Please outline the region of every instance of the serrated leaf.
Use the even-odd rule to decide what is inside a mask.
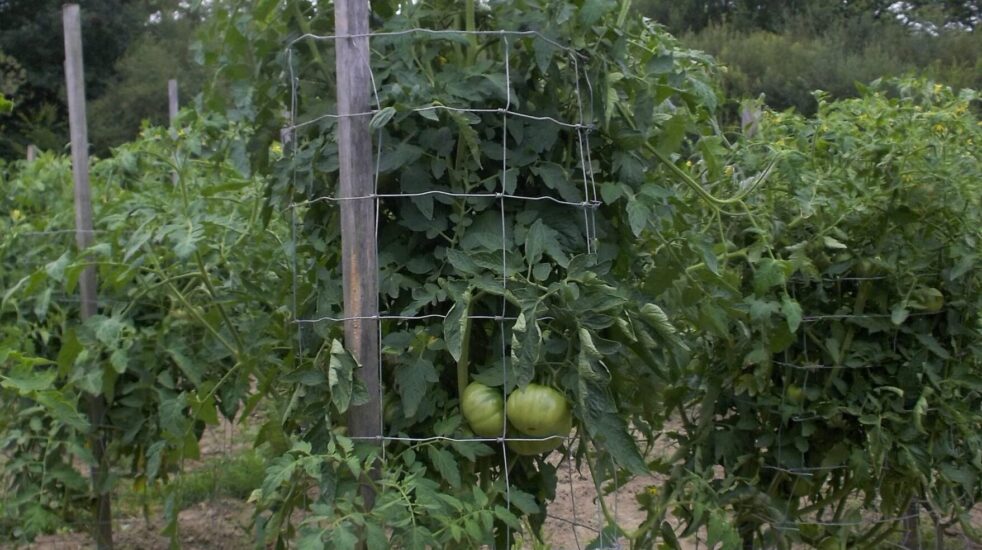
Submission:
[[[763,347],[756,347],[744,357],[743,364],[745,366],[760,364],[770,360],[770,353]]]
[[[463,274],[472,275],[478,275],[483,269],[468,255],[456,249],[447,249],[446,252],[447,259],[451,264],[455,270]]]
[[[763,300],[749,299],[750,311],[750,316],[753,321],[766,321],[771,315],[780,311],[781,306],[776,302]]]
[[[158,414],[159,416],[159,426],[166,436],[179,439],[183,437],[187,421],[185,414],[185,410],[187,407],[187,398],[186,394],[182,393],[175,396],[166,396],[162,390]]]
[[[601,184],[600,191],[601,198],[605,204],[612,204],[625,195],[624,191],[620,184],[608,182]]]
[[[616,5],[613,0],[586,0],[580,9],[578,16],[581,23],[585,26],[590,26],[596,23],[606,14],[613,9]]]
[[[796,301],[788,296],[782,297],[781,311],[784,316],[789,328],[792,333],[796,332],[802,320],[803,314],[800,304]]]
[[[533,265],[541,260],[545,247],[544,241],[552,236],[548,232],[547,226],[540,219],[535,221],[528,231],[525,243],[525,257],[528,265]]]
[[[335,524],[331,530],[331,536],[332,548],[338,550],[355,550],[358,545],[358,539],[353,532],[352,532],[343,524]]]
[[[439,448],[431,445],[428,449],[428,456],[442,478],[448,482],[452,488],[456,488],[460,486],[461,482],[459,467],[452,453],[443,448]]]
[[[635,198],[634,200],[629,200],[626,209],[628,216],[628,222],[635,237],[639,237],[645,228],[651,216],[650,209]]]
[[[580,327],[578,331],[578,336],[580,344],[580,351],[585,354],[585,357],[589,359],[600,359],[604,356],[597,349],[593,341],[590,331],[583,327]]]
[[[524,514],[529,515],[537,514],[540,512],[540,508],[534,497],[530,494],[513,487],[510,491],[509,495],[511,505],[519,510]]]
[[[601,387],[599,381],[585,379],[581,373],[578,391],[579,404],[584,416],[583,419],[587,432],[597,449],[602,449],[611,456],[618,465],[638,474],[647,472],[647,467],[634,440],[628,433],[624,419],[618,414],[616,405],[605,388]]]
[[[456,452],[467,459],[473,461],[480,457],[493,455],[496,452],[487,445],[481,442],[467,441],[453,441],[451,444]]]
[[[90,425],[88,419],[77,411],[76,404],[68,399],[59,392],[54,390],[45,390],[35,394],[34,399],[45,408],[48,413],[56,420],[80,432],[88,432]]]
[[[471,157],[478,168],[482,168],[480,146],[480,139],[475,129],[470,125],[470,121],[459,113],[450,110],[449,115],[456,123],[459,134],[458,148],[468,151]]]
[[[891,321],[893,324],[898,326],[903,324],[908,317],[910,312],[905,308],[903,304],[895,304],[891,310]]]
[[[496,517],[514,529],[518,530],[521,529],[521,523],[517,516],[504,507],[497,504],[494,508],[494,513]]]
[[[323,534],[321,530],[312,530],[304,534],[297,542],[297,550],[323,550],[325,547],[322,537]]]
[[[917,332],[915,336],[919,342],[935,355],[943,359],[950,359],[951,355],[938,341],[934,336],[929,333]]]
[[[48,263],[45,267],[45,271],[50,278],[58,282],[62,282],[64,279],[64,273],[70,262],[70,254],[66,251],[56,261]]]
[[[715,511],[711,513],[707,529],[707,547],[711,548],[715,548],[716,544],[720,544],[720,548],[738,548],[742,546],[742,542],[738,531],[736,530],[731,521],[719,512]]]
[[[551,64],[556,47],[548,41],[536,35],[533,45],[534,54],[536,65],[541,72],[545,73]]]
[[[172,226],[169,236],[173,244],[173,250],[177,258],[184,260],[188,258],[197,251],[197,246],[199,241],[204,238],[205,233],[203,227],[199,225],[195,225],[189,220],[186,225]]]
[[[340,413],[346,412],[352,403],[352,399],[355,393],[354,372],[360,367],[356,360],[344,347],[340,340],[334,339],[331,344],[330,359],[328,369],[328,382],[331,392],[331,401]]]
[[[512,347],[511,354],[513,362],[512,366],[516,376],[516,383],[521,386],[528,384],[534,374],[534,367],[538,363],[541,352],[542,340],[542,334],[538,326],[536,305],[534,305],[529,309],[521,312],[512,328]]]
[[[287,454],[274,458],[266,469],[261,488],[263,496],[268,497],[274,495],[280,487],[291,479],[297,467],[297,461],[291,454]]]
[[[667,315],[662,308],[652,303],[647,303],[640,308],[641,319],[666,341],[685,350],[689,349],[687,345],[679,338],[676,327],[671,323]]]
[[[770,288],[782,285],[787,281],[787,278],[793,270],[792,264],[784,260],[773,260],[769,258],[764,258],[760,263],[754,275],[754,291],[759,296],[764,295]]]
[[[201,368],[198,363],[190,359],[180,350],[174,347],[166,347],[165,352],[192,383],[196,388],[201,385],[203,373]]]
[[[444,321],[443,327],[444,331],[444,340],[448,351],[455,361],[460,362],[463,345],[463,339],[467,325],[470,321],[467,317],[467,313],[469,309],[470,296],[470,292],[465,292],[454,304],[448,314]]]
[[[389,546],[383,527],[374,522],[368,522],[364,525],[366,536],[366,548],[388,548]]]
[[[395,369],[395,383],[400,395],[404,413],[407,418],[415,415],[420,403],[429,390],[431,385],[439,381],[439,377],[433,363],[423,358],[416,358],[409,363],[400,365]]]

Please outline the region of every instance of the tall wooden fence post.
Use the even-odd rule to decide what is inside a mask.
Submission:
[[[93,243],[93,230],[91,198],[88,169],[89,162],[80,10],[78,4],[66,4],[63,9],[66,87],[69,111],[72,165],[73,170],[76,234],[76,241],[79,251],[87,248]],[[108,472],[102,428],[106,404],[102,395],[88,399],[89,416],[92,426],[91,445],[95,463],[91,468],[91,480],[95,497],[95,524],[93,533],[97,548],[101,550],[111,549],[113,545],[111,499],[106,486]],[[95,267],[91,266],[84,269],[79,279],[81,316],[83,321],[97,313],[96,292],[97,284]]]
[[[176,121],[179,110],[179,101],[177,79],[170,79],[168,82],[168,106],[169,122],[172,127],[176,125]]]
[[[372,156],[372,140],[369,126],[371,90],[369,39],[369,0],[335,0],[335,18],[337,83],[337,106],[339,117],[338,143],[340,162],[340,183],[344,309],[346,346],[361,365],[357,376],[365,384],[369,397],[368,402],[349,411],[349,428],[352,436],[366,438],[381,436],[381,416],[379,394],[378,319],[379,307],[377,277],[378,269],[375,230],[376,204]],[[361,490],[367,509],[373,505],[374,494],[367,482]]]
[[[168,104],[169,124],[172,129],[177,126],[177,118],[179,110],[179,102],[177,80],[175,79],[170,79],[167,86],[168,94]],[[179,175],[176,171],[172,173],[172,185],[177,186],[179,182]]]

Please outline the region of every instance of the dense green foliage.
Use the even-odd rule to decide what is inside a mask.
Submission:
[[[865,83],[883,77],[899,77],[913,73],[956,88],[982,89],[982,34],[951,28],[936,35],[914,31],[896,22],[863,17],[825,21],[805,17],[792,19],[778,32],[755,29],[743,31],[732,25],[714,26],[682,38],[686,44],[713,54],[726,68],[723,81],[727,96],[733,98],[756,97],[761,94],[768,105],[776,109],[794,108],[802,114],[815,114],[818,105],[811,92],[822,89],[833,98],[850,98],[858,95],[857,83]]]
[[[781,31],[790,19],[803,18],[814,20],[820,25],[828,22],[867,17],[888,21],[900,17],[905,24],[931,23],[940,26],[947,24],[974,27],[982,15],[978,4],[972,0],[908,0],[901,3],[894,0],[845,0],[834,2],[823,0],[635,0],[635,5],[640,13],[665,25],[674,33],[700,32],[714,26],[726,25],[735,31],[765,30],[775,32]]]
[[[255,423],[255,450],[228,467],[232,494],[255,505],[256,544],[310,548],[471,547],[536,539],[554,497],[559,468],[588,468],[598,493],[615,490],[633,476],[657,472],[664,481],[635,495],[647,517],[638,527],[619,525],[616,511],[600,505],[604,524],[594,546],[620,541],[634,548],[675,547],[700,532],[721,547],[879,548],[890,542],[905,515],[920,506],[938,523],[980,538],[965,515],[982,497],[982,294],[978,94],[920,80],[878,81],[849,101],[818,93],[814,117],[763,109],[758,121],[740,130],[721,130],[717,67],[708,55],[686,48],[657,25],[632,16],[629,1],[518,2],[373,1],[373,30],[398,34],[372,38],[379,205],[378,244],[385,442],[352,440],[346,413],[367,399],[357,363],[343,346],[338,169],[334,52],[331,41],[290,41],[306,33],[332,34],[333,13],[305,0],[247,0],[213,12],[199,58],[215,75],[200,102],[173,130],[153,128],[92,164],[97,245],[75,251],[69,162],[58,155],[0,167],[0,536],[21,540],[85,518],[94,492],[121,486],[162,500],[173,536],[180,507],[199,497],[202,473],[169,483],[198,452],[202,429],[224,418]],[[86,265],[99,270],[99,315],[79,323],[76,280]],[[114,476],[93,490],[80,468],[93,462],[87,441],[104,437]],[[160,43],[148,39],[120,66],[129,83],[151,78],[134,59],[161,52]],[[415,28],[537,31],[481,35],[397,33]],[[92,395],[106,398],[106,417],[90,420],[83,404]],[[294,96],[297,127],[281,135]],[[16,63],[4,63],[5,74],[22,75]],[[874,10],[876,1],[844,6]]]
[[[674,500],[692,528],[712,519],[713,503],[728,510],[743,538],[763,547],[783,547],[793,541],[847,548],[879,548],[899,525],[899,520],[863,521],[873,511],[881,518],[902,518],[916,502],[941,523],[955,522],[972,532],[968,511],[980,499],[982,403],[982,284],[979,267],[982,166],[976,153],[982,132],[969,107],[979,97],[917,80],[870,88],[861,99],[831,102],[820,96],[819,113],[811,120],[792,114],[766,113],[757,137],[725,160],[703,154],[692,166],[712,181],[729,181],[746,168],[761,167],[772,154],[780,158],[766,182],[744,200],[717,210],[705,210],[686,194],[651,207],[661,215],[653,221],[650,289],[689,326],[693,351],[690,386],[699,397],[681,438],[681,451],[658,468],[672,477],[652,511],[669,510]],[[694,488],[682,472],[707,475],[713,482]]]
[[[46,156],[29,166],[18,163],[6,169],[2,181],[0,264],[2,353],[5,369],[0,377],[5,411],[2,428],[5,451],[14,457],[0,472],[5,492],[2,514],[17,527],[13,535],[29,537],[56,512],[77,514],[87,485],[74,468],[74,461],[91,464],[93,457],[84,440],[94,432],[108,442],[107,460],[145,488],[166,479],[184,460],[198,458],[198,440],[205,425],[217,423],[219,414],[231,419],[257,401],[249,397],[278,371],[289,337],[282,314],[289,280],[280,245],[285,235],[281,224],[265,226],[259,222],[264,180],[249,177],[232,162],[240,134],[222,118],[197,121],[187,132],[155,130],[92,167],[97,245],[79,254],[73,250],[71,174],[65,158]],[[100,313],[80,325],[74,293],[81,270],[88,265],[98,266]],[[91,421],[85,416],[84,398],[101,394],[108,403],[104,418]],[[36,522],[20,522],[21,518],[41,518]]]
[[[681,346],[664,313],[641,292],[631,227],[645,221],[630,207],[592,209],[594,181],[618,179],[639,187],[663,124],[675,129],[674,148],[683,129],[705,125],[715,103],[706,57],[680,48],[669,35],[631,19],[611,1],[577,4],[496,3],[473,14],[480,31],[531,27],[580,51],[572,54],[540,36],[468,37],[412,35],[374,38],[373,72],[379,96],[380,194],[439,191],[443,194],[381,200],[379,245],[382,310],[400,316],[431,315],[411,322],[383,322],[383,382],[401,404],[386,433],[401,437],[473,436],[461,417],[458,397],[470,376],[507,394],[534,381],[555,386],[570,403],[579,437],[567,444],[572,454],[589,461],[599,484],[618,469],[639,473],[647,469],[635,437],[647,442],[668,411],[652,399],[670,370],[679,371]],[[264,434],[272,441],[303,438],[271,467],[258,502],[272,514],[264,527],[271,537],[291,537],[290,510],[312,506],[302,536],[371,536],[386,525],[392,545],[474,545],[518,531],[517,516],[526,515],[538,527],[555,490],[557,465],[541,456],[504,456],[501,443],[389,443],[375,508],[359,512],[337,494],[348,491],[379,447],[355,446],[340,436],[342,413],[352,401],[351,391],[316,373],[343,364],[334,347],[341,325],[321,320],[302,333],[305,355]],[[303,13],[303,4],[259,2],[247,9],[216,22],[226,33],[222,47],[204,53],[240,79],[227,84],[234,94],[214,98],[258,124],[256,166],[264,164],[262,137],[276,135],[289,83],[280,79],[290,59],[299,84],[298,131],[295,153],[279,163],[271,201],[280,210],[298,201],[300,276],[298,316],[308,319],[341,318],[338,205],[327,198],[337,195],[337,150],[334,120],[320,115],[333,112],[334,48],[311,41],[297,44],[288,58],[278,38],[331,27],[331,13]],[[382,32],[410,28],[460,28],[470,16],[453,3],[420,5],[393,2]],[[507,130],[499,112],[463,113],[442,108],[504,109],[564,121],[584,120],[597,128],[586,151],[586,135],[544,118],[507,117]],[[461,525],[449,529],[439,518],[457,507]],[[316,486],[322,498],[310,503],[307,486]],[[643,132],[616,121],[624,115]],[[568,204],[522,198],[546,196]],[[432,490],[446,495],[434,502]]]
[[[110,148],[137,137],[142,119],[149,119],[158,124],[166,121],[167,105],[166,81],[171,78],[180,78],[187,99],[198,90],[200,77],[192,66],[189,48],[193,32],[204,12],[178,0],[88,0],[81,3],[84,60],[87,98],[95,104],[89,115],[91,140],[96,154],[105,155]],[[62,2],[55,0],[0,0],[0,90],[16,104],[16,113],[5,116],[0,112],[0,159],[23,158],[27,146],[32,143],[43,150],[61,152],[68,141],[67,115],[63,66]],[[12,70],[17,71],[16,79],[10,79]]]
[[[827,91],[834,98],[857,97],[856,84],[878,79],[916,74],[956,88],[982,88],[982,39],[975,29],[981,15],[977,3],[966,1],[922,1],[898,3],[890,1],[860,1],[828,2],[824,0],[768,1],[753,0],[729,1],[686,0],[680,1],[642,0],[634,3],[638,12],[666,26],[687,45],[714,55],[725,67],[723,82],[726,96],[736,101],[762,95],[768,106],[780,110],[792,107],[802,114],[815,114],[817,105],[811,93],[815,90]],[[727,117],[733,119],[736,106],[729,106]]]

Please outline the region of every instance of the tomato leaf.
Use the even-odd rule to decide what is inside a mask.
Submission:
[[[395,382],[400,395],[404,413],[407,417],[413,417],[416,413],[419,405],[432,385],[439,381],[439,376],[432,362],[424,358],[417,358],[412,360],[407,364],[400,364],[395,371]]]
[[[451,487],[456,488],[460,486],[461,482],[460,472],[457,462],[449,451],[443,448],[434,446],[430,446],[427,451],[429,458],[443,479],[447,481]]]

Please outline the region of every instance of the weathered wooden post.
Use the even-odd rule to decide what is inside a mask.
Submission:
[[[179,104],[177,80],[171,78],[168,82],[168,104],[169,124],[172,128],[176,127],[176,121],[179,110]],[[176,171],[172,173],[172,184],[176,186],[179,182],[179,175]]]
[[[34,162],[37,158],[38,154],[38,150],[37,146],[33,144],[28,144],[26,152],[26,158],[27,162]]]
[[[168,104],[169,122],[172,127],[175,126],[179,108],[179,101],[177,79],[170,79],[168,82]]]
[[[76,234],[76,243],[79,250],[87,249],[93,243],[93,222],[88,167],[89,162],[80,12],[78,4],[66,4],[63,8],[66,86],[69,114],[74,191]],[[91,480],[95,498],[95,524],[93,534],[98,550],[111,549],[113,545],[111,499],[105,488],[108,470],[105,460],[105,444],[102,427],[106,405],[102,395],[88,398],[89,417],[92,428],[91,442],[92,452],[96,462],[91,468]],[[95,266],[89,266],[84,269],[79,279],[81,299],[80,309],[83,322],[97,312],[96,292],[97,284]]]
[[[375,240],[376,197],[374,191],[370,113],[371,85],[369,39],[369,0],[335,0],[335,17],[337,84],[337,106],[339,118],[338,143],[340,162],[340,197],[342,241],[345,331],[345,343],[361,366],[357,375],[368,390],[369,402],[349,410],[349,427],[352,437],[381,437],[381,416],[379,394],[378,321],[377,250]],[[367,509],[372,506],[375,496],[367,483],[361,490]]]

